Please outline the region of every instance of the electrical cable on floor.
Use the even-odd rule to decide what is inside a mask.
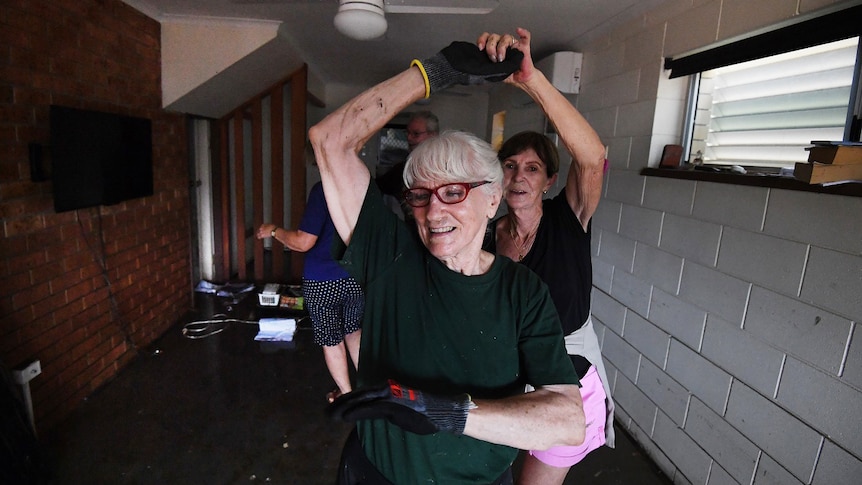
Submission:
[[[230,318],[223,313],[216,313],[213,317],[206,320],[196,320],[183,325],[183,335],[185,338],[194,339],[206,338],[222,332],[227,328],[228,324],[235,323],[242,323],[252,325],[256,325],[260,324],[260,320],[243,320],[239,318]],[[310,317],[306,316],[296,318],[297,330],[301,329],[298,323]]]
[[[229,318],[224,314],[215,314],[212,319],[194,321],[188,323],[183,326],[182,333],[186,338],[193,339],[205,338],[221,332],[231,323],[255,324],[259,324],[259,320],[245,320],[233,318]]]
[[[259,320],[246,320],[234,318],[228,318],[226,314],[214,314],[212,319],[200,320],[187,323],[183,326],[182,333],[186,338],[193,339],[202,339],[219,333],[225,330],[230,323],[255,324],[259,324]],[[308,317],[304,316],[296,319],[297,324]]]

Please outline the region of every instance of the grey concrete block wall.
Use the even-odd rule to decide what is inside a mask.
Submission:
[[[689,400],[691,395],[686,388],[667,374],[658,366],[647,359],[641,359],[638,374],[637,385],[651,401],[655,402],[662,414],[681,427],[684,422]]]
[[[766,210],[767,196],[766,192],[750,186],[737,186],[714,183],[698,183],[696,195],[691,215],[697,219],[720,224],[727,227],[732,227],[752,231],[758,231],[762,228]]]
[[[734,382],[725,418],[728,423],[733,426],[754,443],[765,453],[772,457],[800,480],[808,482],[814,467],[823,436],[771,400],[757,393],[739,381]]]
[[[823,310],[804,302],[756,286],[752,289],[744,324],[744,328],[755,336],[784,352],[834,375],[838,375],[845,355],[843,350],[851,336],[852,324],[850,320]]]
[[[678,292],[682,271],[683,258],[656,248],[647,244],[637,244],[632,274],[637,277],[652,282],[657,288],[674,294]]]
[[[692,483],[706,484],[710,467],[713,460],[676,422],[659,410],[656,421],[655,428],[652,438],[673,463],[676,468]]]
[[[804,301],[813,303],[818,307],[835,312],[858,322],[862,322],[862,299],[859,292],[860,278],[862,274],[862,257],[858,254],[851,254],[818,247],[812,245],[808,259],[808,267],[804,276],[800,297]],[[836,231],[844,230],[836,226]]]
[[[648,283],[643,280],[637,278],[627,271],[615,269],[611,285],[611,289],[610,293],[633,312],[643,315],[647,315],[651,296],[652,288]]]
[[[823,484],[838,483],[847,483],[847,477],[862,477],[862,465],[859,460],[831,442],[826,441],[820,456],[820,465],[815,472],[813,483]]]
[[[791,474],[784,468],[769,456],[762,453],[752,483],[758,485],[800,485],[804,483]],[[831,482],[829,481],[824,481],[818,483],[843,483],[840,481]],[[846,476],[844,481],[846,484]]]
[[[652,208],[640,222],[629,221],[630,229],[649,220],[662,227],[648,229],[643,239],[622,224],[593,228],[602,238],[595,259],[612,278],[593,300],[597,312],[616,322],[605,328],[604,348],[607,360],[624,368],[616,379],[615,397],[633,426],[647,434],[648,444],[670,460],[669,472],[679,483],[852,483],[851,474],[833,469],[853,470],[861,466],[862,445],[855,438],[860,419],[848,411],[860,404],[860,345],[851,348],[856,300],[844,302],[852,294],[862,294],[862,285],[854,275],[860,256],[814,246],[811,242],[764,234],[762,230],[745,229],[666,212],[662,218],[653,216]],[[838,294],[807,302],[804,282],[816,279],[822,288],[839,283]],[[716,256],[711,263],[700,249],[689,248],[686,241],[714,248]],[[825,265],[814,269],[809,256],[818,251]],[[647,243],[657,231],[661,234],[660,248]],[[819,293],[811,282],[808,299]],[[627,312],[621,330],[619,321],[624,308]],[[668,220],[674,224],[673,231],[665,231]],[[836,267],[845,271],[835,276]]]
[[[710,267],[715,265],[717,257],[722,227],[716,224],[698,220],[688,217],[667,213],[663,221],[661,242],[659,246],[664,250],[683,257],[692,262],[697,262]]]
[[[850,345],[844,364],[844,366],[840,374],[843,380],[857,389],[862,388],[862,339],[856,338]],[[854,335],[859,335],[862,330],[862,325],[855,323],[852,331]]]
[[[843,383],[838,379],[796,359],[788,357],[775,401],[781,406],[797,417],[801,417],[811,426],[823,432],[832,442],[850,451],[859,452],[862,448],[862,430],[857,422],[853,423],[859,413],[862,396],[859,391]]]
[[[730,375],[719,367],[701,355],[678,341],[672,340],[670,346],[667,361],[666,370],[669,375],[679,382],[692,394],[718,413],[723,413],[727,402],[730,386],[732,379]]]
[[[649,320],[659,327],[670,333],[674,338],[694,349],[700,349],[704,331],[707,313],[703,310],[687,303],[672,294],[658,289],[654,289],[650,309]]]
[[[662,212],[626,204],[622,206],[622,212],[619,231],[621,235],[638,241],[642,241],[654,247],[658,245],[660,234]]]
[[[687,434],[705,451],[711,456],[721,457],[722,469],[731,476],[739,483],[747,483],[753,475],[759,455],[759,448],[727,422],[723,420],[720,413],[716,413],[695,397],[691,404],[684,428]]]
[[[758,233],[741,230],[731,227],[725,227],[722,232],[717,268],[720,271],[786,295],[797,295],[800,288],[808,249],[807,244],[769,236]]]
[[[582,83],[577,105],[609,147],[610,168],[599,210],[593,220],[594,274],[593,312],[602,329],[601,341],[618,408],[618,420],[678,484],[856,484],[862,472],[862,337],[862,198],[642,176],[639,169],[655,165],[663,145],[679,138],[679,115],[672,109],[683,101],[684,82],[669,79],[661,67],[663,58],[695,49],[823,7],[854,2],[825,0],[770,0],[754,10],[742,0],[696,2],[670,0],[659,4],[637,21],[574,42],[572,48],[585,54]]]
[[[635,348],[640,349],[642,355],[658,366],[665,367],[668,355],[668,347],[671,342],[669,334],[636,313],[630,312],[626,315],[624,335],[626,341],[632,344]]]
[[[751,283],[711,268],[706,267],[694,262],[685,261],[679,295],[682,299],[699,307],[732,323],[737,324],[742,321],[751,287]]]
[[[747,384],[762,395],[771,396],[775,394],[785,360],[786,354],[770,345],[768,335],[761,339],[747,329],[742,329],[710,314],[706,324],[701,353],[705,358],[730,374],[737,380]]]
[[[612,331],[606,331],[602,344],[602,352],[604,357],[611,362],[616,369],[631,382],[636,382],[637,380],[641,356],[637,349],[623,339]]]
[[[626,376],[618,377],[613,393],[615,399],[621,399],[625,402],[630,403],[622,411],[620,418],[624,419],[627,416],[649,435],[652,434],[656,413],[658,409],[657,405]]]
[[[739,483],[732,478],[730,474],[714,461],[710,468],[707,482],[711,485],[736,485]]]
[[[813,193],[793,191],[775,191],[770,194],[770,203],[771,209],[764,219],[763,233],[788,239],[807,241],[815,246],[850,254],[862,254],[862,220],[859,216],[862,211],[862,198],[833,196]],[[822,217],[827,213],[830,217]]]

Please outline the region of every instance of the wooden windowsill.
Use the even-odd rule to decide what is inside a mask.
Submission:
[[[862,197],[862,182],[825,186],[814,184],[810,184],[794,179],[775,175],[757,174],[742,174],[723,172],[718,173],[682,168],[675,169],[671,168],[643,168],[640,175],[690,180],[697,180],[710,182],[794,190],[847,196]]]

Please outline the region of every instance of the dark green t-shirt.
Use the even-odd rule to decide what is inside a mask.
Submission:
[[[335,255],[363,288],[366,296],[357,387],[382,384],[388,377],[423,391],[444,394],[470,393],[474,398],[498,398],[523,393],[525,384],[540,385],[579,383],[564,347],[559,320],[546,286],[530,269],[498,256],[487,274],[468,277],[452,271],[426,250],[415,230],[398,219],[384,204],[376,186],[371,184],[349,247],[334,247]],[[492,482],[500,476],[516,457],[516,449],[445,432],[420,437],[384,420],[364,420],[357,424],[364,451],[374,465],[394,483],[482,484]]]

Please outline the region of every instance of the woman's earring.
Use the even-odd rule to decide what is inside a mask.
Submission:
[[[548,190],[544,190],[543,193],[543,194],[547,194],[548,192]]]

